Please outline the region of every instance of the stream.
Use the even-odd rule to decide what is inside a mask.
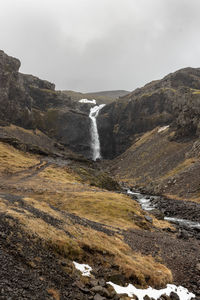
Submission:
[[[164,220],[165,220],[176,225],[180,228],[189,231],[193,235],[199,239],[200,239],[200,205],[196,203],[185,201],[175,200],[169,199],[165,199],[159,196],[157,196],[142,194],[139,192],[135,192],[128,189],[126,193],[136,199],[141,206],[143,210],[154,214],[154,211],[159,211],[163,214]]]

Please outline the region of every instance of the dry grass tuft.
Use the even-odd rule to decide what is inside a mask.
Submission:
[[[54,300],[60,300],[60,294],[58,290],[52,288],[47,290],[48,294],[52,296]]]

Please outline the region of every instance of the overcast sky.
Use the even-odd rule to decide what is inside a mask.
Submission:
[[[0,0],[0,48],[8,54],[19,58],[22,64],[20,72],[32,74],[55,83],[57,89],[70,89],[83,92],[118,89],[133,90],[152,80],[160,78],[178,69],[189,66],[200,67],[200,0]]]

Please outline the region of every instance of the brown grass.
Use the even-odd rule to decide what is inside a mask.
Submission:
[[[157,262],[150,256],[144,256],[138,253],[133,252],[127,244],[125,244],[121,235],[117,234],[113,236],[109,236],[102,232],[98,232],[91,228],[87,228],[77,224],[73,224],[70,220],[66,220],[59,211],[55,211],[46,204],[48,203],[40,203],[34,199],[26,198],[26,202],[30,205],[38,209],[41,207],[41,211],[46,212],[46,213],[63,221],[63,224],[61,228],[57,228],[36,217],[26,210],[23,214],[14,210],[14,206],[7,205],[3,199],[0,199],[1,207],[7,213],[19,221],[24,231],[39,237],[44,241],[47,247],[59,255],[68,259],[88,262],[95,266],[97,260],[108,267],[114,263],[120,267],[120,271],[128,278],[137,278],[138,283],[142,286],[146,285],[146,278],[150,277],[149,284],[159,287],[172,280],[171,272],[163,265]],[[63,230],[67,230],[74,238],[69,237]]]
[[[79,179],[78,176],[78,175],[73,174],[72,171],[71,171],[66,168],[61,168],[54,166],[50,166],[45,169],[45,170],[40,173],[40,177],[42,177],[49,180],[62,183],[71,183],[76,181]]]
[[[67,168],[63,168],[51,166],[44,170],[37,176],[20,183],[16,183],[17,187],[32,188],[32,192],[25,198],[23,191],[18,193],[24,197],[23,201],[31,207],[36,208],[41,212],[59,220],[61,225],[51,225],[28,210],[25,205],[22,212],[16,210],[19,203],[11,204],[0,197],[0,211],[11,216],[18,221],[22,229],[30,236],[34,235],[44,242],[45,247],[56,253],[59,257],[89,263],[94,267],[99,260],[105,268],[109,268],[114,264],[118,265],[121,272],[128,278],[137,278],[138,285],[145,286],[147,283],[146,278],[150,278],[148,284],[158,287],[162,286],[173,279],[171,273],[163,264],[157,262],[150,256],[145,256],[132,251],[130,247],[125,243],[121,234],[117,234],[116,228],[125,229],[129,228],[150,229],[151,225],[144,219],[144,214],[138,203],[123,194],[111,192],[97,188],[93,188],[77,181],[78,175]],[[12,173],[20,170],[24,170],[34,165],[39,162],[37,157],[19,151],[10,146],[0,143],[0,161],[1,165],[10,167]],[[113,232],[113,236],[109,236],[102,232],[97,231],[89,227],[82,226],[69,217],[65,217],[63,211],[73,213],[83,218],[103,223],[105,228],[112,226]],[[37,185],[47,190],[41,193],[37,192]],[[51,292],[54,298],[59,300],[59,291],[58,294]],[[53,205],[57,210],[53,209],[50,205]]]
[[[25,153],[22,152],[9,145],[0,142],[0,172],[13,173],[19,171],[24,170],[38,163],[39,163],[39,161],[37,157],[33,155]]]
[[[179,164],[174,168],[171,170],[160,179],[166,179],[166,178],[174,176],[178,174],[179,173],[180,173],[186,169],[198,159],[192,158],[190,158],[185,160]]]
[[[47,290],[48,294],[50,294],[53,298],[55,300],[60,300],[60,294],[58,290],[52,288]]]

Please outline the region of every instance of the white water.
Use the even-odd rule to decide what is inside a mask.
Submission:
[[[91,120],[91,141],[92,155],[92,159],[95,161],[101,158],[100,148],[100,144],[98,131],[96,119],[98,115],[100,110],[106,105],[104,104],[100,104],[102,105],[92,107],[90,110],[89,117]]]
[[[144,195],[140,193],[136,192],[132,192],[129,188],[127,191],[128,196],[129,195],[134,195],[141,206],[143,210],[148,211],[154,210],[155,208],[151,201],[150,197],[148,195]],[[181,226],[185,226],[187,228],[196,229],[200,229],[200,223],[198,222],[191,221],[186,219],[177,218],[173,217],[164,217],[164,220],[168,221],[168,222],[176,224]],[[153,198],[156,198],[156,196],[153,196]]]
[[[168,221],[172,223],[177,224],[181,226],[184,226],[188,228],[196,229],[200,229],[200,223],[184,219],[172,217],[166,217],[164,218],[167,222]]]
[[[127,192],[127,194],[132,195],[134,195],[137,199],[137,200],[140,204],[143,210],[147,211],[151,211],[151,210],[155,209],[151,202],[151,199],[148,197],[147,199],[147,195],[142,195],[142,194],[137,192],[133,192],[129,189]]]

